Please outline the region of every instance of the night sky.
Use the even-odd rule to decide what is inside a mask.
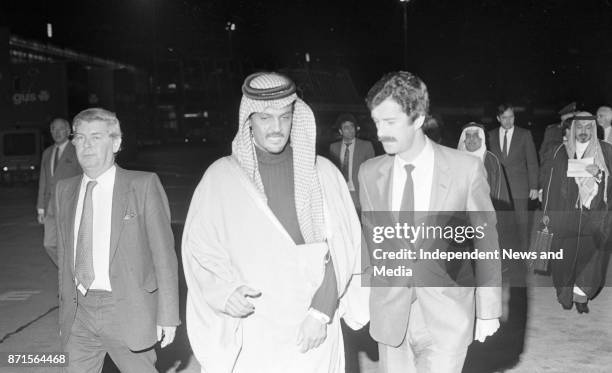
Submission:
[[[360,94],[364,94],[372,83],[385,72],[403,68],[403,8],[399,0],[293,0],[225,0],[221,1],[169,0],[97,0],[49,1],[2,1],[0,23],[9,27],[13,34],[44,41],[47,20],[54,24],[53,44],[131,63],[146,69],[150,67],[154,49],[160,59],[171,55],[183,57],[227,56],[231,53],[247,70],[302,66],[306,51],[310,54],[313,67],[344,67],[349,70]],[[534,0],[530,1],[492,0],[412,0],[407,4],[408,34],[408,70],[417,73],[428,84],[433,101],[464,104],[509,100],[521,104],[562,105],[574,99],[594,106],[612,100],[612,0],[588,1]],[[236,30],[231,33],[225,30],[227,22],[235,22]]]

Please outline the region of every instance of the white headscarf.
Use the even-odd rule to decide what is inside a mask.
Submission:
[[[485,133],[483,127],[473,122],[471,122],[464,127],[461,134],[458,144],[457,149],[465,152],[479,158],[483,163],[487,152],[485,141]],[[482,139],[480,148],[472,152],[468,151],[465,146],[466,132],[469,130],[478,130],[479,137]]]
[[[564,144],[569,159],[573,159],[576,153],[576,131],[575,127],[577,121],[584,122],[591,122],[591,137],[585,152],[581,158],[594,157],[594,163],[599,169],[603,171],[603,179],[605,180],[604,195],[604,202],[607,202],[607,191],[609,171],[606,165],[600,143],[597,137],[597,126],[594,117],[589,112],[578,112],[572,122],[569,138]],[[598,189],[598,185],[594,177],[574,177],[575,181],[579,189],[579,203],[588,208],[593,198],[597,195]]]
[[[282,108],[294,103],[293,117],[290,135],[290,142],[293,153],[295,201],[300,229],[306,243],[319,242],[324,239],[323,195],[315,166],[316,156],[316,127],[314,115],[309,106],[297,97],[295,83],[288,78],[280,74],[263,72],[254,74],[246,78],[242,88],[243,94],[240,106],[238,131],[232,143],[232,155],[236,160],[261,193],[262,197],[266,200],[264,188],[258,168],[254,142],[251,131],[250,118],[251,114],[264,111],[267,107]]]

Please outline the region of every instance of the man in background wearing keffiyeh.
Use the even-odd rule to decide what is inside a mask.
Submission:
[[[204,372],[344,372],[343,346],[339,318],[343,316],[348,325],[358,328],[368,322],[367,297],[358,280],[350,281],[360,267],[360,227],[345,180],[332,163],[315,155],[316,127],[312,111],[296,94],[296,86],[288,77],[275,73],[256,73],[245,79],[239,117],[239,128],[232,144],[232,155],[216,161],[205,173],[193,196],[184,230],[182,254],[188,288],[187,329],[193,350]],[[362,299],[363,303],[353,303],[352,299]]]
[[[597,294],[605,279],[605,265],[607,256],[604,250],[607,246],[611,228],[610,215],[610,171],[612,164],[612,146],[597,139],[595,117],[586,112],[579,112],[572,120],[568,138],[564,144],[558,146],[554,153],[551,170],[548,182],[551,186],[547,197],[545,190],[544,200],[548,199],[550,227],[554,236],[551,250],[563,252],[563,259],[552,260],[552,274],[558,300],[565,309],[571,309],[575,302],[578,313],[589,313],[587,302]],[[588,163],[583,170],[568,170],[573,160],[583,160]]]

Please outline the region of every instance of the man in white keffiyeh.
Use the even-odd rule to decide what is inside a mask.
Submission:
[[[315,155],[316,127],[313,112],[296,94],[296,85],[288,78],[278,73],[256,73],[246,78],[242,88],[238,131],[232,143],[232,155],[219,160],[209,167],[193,196],[184,230],[182,254],[188,288],[187,329],[192,347],[205,372],[344,372],[343,346],[339,318],[343,316],[350,326],[358,328],[368,322],[367,293],[352,276],[359,272],[360,228],[346,184],[341,174],[329,161]]]
[[[555,150],[547,183],[551,187],[544,197],[548,204],[550,228],[554,236],[551,250],[564,250],[563,260],[552,260],[552,275],[558,300],[565,309],[570,309],[575,303],[578,313],[588,313],[587,301],[595,296],[604,282],[605,276],[603,261],[607,260],[604,250],[608,247],[611,227],[608,198],[610,194],[610,168],[612,164],[612,145],[597,139],[595,117],[587,112],[578,112],[572,120],[567,140]],[[576,163],[570,168],[570,164],[575,160],[583,160],[587,165]],[[578,170],[581,165],[584,169]]]
[[[476,157],[483,162],[487,176],[487,180],[489,184],[491,199],[496,210],[507,210],[511,208],[511,202],[508,188],[508,184],[501,163],[495,154],[487,149],[485,141],[485,135],[484,126],[474,122],[470,122],[463,127],[458,144],[457,149]]]

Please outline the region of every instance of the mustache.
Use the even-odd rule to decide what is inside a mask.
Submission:
[[[270,133],[266,135],[266,138],[275,137],[285,137],[285,135],[281,132],[272,132],[274,133]]]
[[[396,138],[389,136],[381,136],[383,137],[378,137],[378,140],[381,142],[396,142],[397,140]]]

